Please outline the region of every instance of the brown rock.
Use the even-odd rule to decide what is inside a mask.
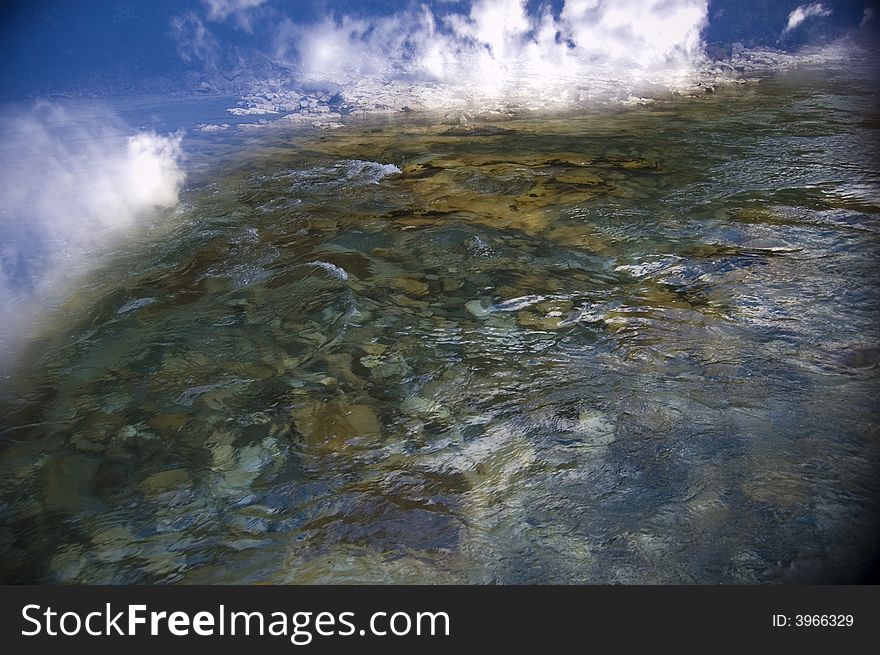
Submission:
[[[382,427],[373,408],[363,404],[348,404],[342,401],[334,401],[326,403],[316,402],[303,407],[294,414],[295,427],[308,445],[337,450],[345,448],[351,440],[360,437],[374,437],[381,434]]]
[[[419,296],[427,295],[429,291],[429,285],[425,282],[419,279],[401,276],[396,278],[391,282],[391,286],[402,291],[407,294]]]
[[[178,432],[188,420],[188,415],[181,413],[164,413],[155,416],[147,423],[153,428],[161,432]]]
[[[190,482],[190,478],[187,472],[182,469],[171,469],[153,474],[144,480],[138,485],[138,489],[142,492],[148,495],[157,495],[189,486]]]

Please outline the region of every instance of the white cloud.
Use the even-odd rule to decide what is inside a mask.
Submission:
[[[346,17],[329,17],[320,23],[311,25],[300,25],[286,19],[280,26],[276,36],[275,57],[288,65],[300,65],[308,79],[343,82],[348,76],[371,74],[397,74],[422,68],[418,62],[422,54],[430,50],[432,40],[437,45],[439,37],[433,15],[425,9],[417,12],[408,12],[368,20]]]
[[[612,62],[629,63],[645,69],[667,66],[671,63],[685,63],[693,61],[700,49],[700,33],[706,21],[706,3],[700,0],[567,0],[562,12],[562,29],[583,56]]]
[[[264,4],[265,0],[202,0],[202,4],[204,5],[207,12],[207,18],[212,21],[223,21],[232,17],[240,28],[250,32],[252,29],[250,10],[254,9]]]
[[[811,4],[799,6],[789,14],[787,23],[782,33],[784,35],[798,27],[807,19],[813,17],[823,17],[831,15],[832,11],[826,8],[820,3],[811,3]]]
[[[367,74],[396,79],[439,81],[462,88],[470,96],[526,96],[536,93],[566,93],[597,78],[630,80],[648,76],[665,80],[692,72],[701,57],[701,31],[707,20],[707,0],[566,0],[558,19],[547,9],[535,16],[526,10],[526,0],[475,0],[467,13],[442,12],[435,16],[428,6],[368,20],[334,16],[314,25],[303,26],[287,21],[276,31],[275,55],[286,64],[299,64],[306,79],[345,85]]]
[[[172,33],[177,43],[178,53],[184,61],[189,62],[196,60],[208,63],[215,61],[219,50],[219,44],[200,18],[194,13],[190,12],[186,14],[172,18],[171,23]]]
[[[470,13],[470,22],[460,24],[459,35],[473,38],[477,43],[484,44],[495,59],[504,60],[516,54],[524,37],[531,27],[524,0],[480,0],[474,4]]]
[[[8,350],[11,333],[24,324],[27,316],[51,292],[71,283],[78,273],[88,270],[103,248],[126,234],[143,218],[156,209],[175,205],[184,179],[180,136],[164,136],[149,132],[130,134],[122,123],[110,113],[99,109],[71,111],[43,103],[28,111],[1,117],[0,130],[0,234],[5,235],[0,245],[0,303],[8,312],[0,338]]]

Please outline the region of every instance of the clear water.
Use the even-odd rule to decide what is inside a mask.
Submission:
[[[791,75],[653,107],[610,108],[573,116],[481,118],[460,126],[431,116],[353,120],[342,130],[297,133],[271,128],[235,143],[218,141],[185,194],[183,206],[119,248],[42,327],[3,393],[0,471],[0,557],[6,582],[147,583],[368,582],[587,583],[849,582],[864,577],[878,545],[878,361],[880,190],[876,152],[878,129],[873,79],[822,74]]]

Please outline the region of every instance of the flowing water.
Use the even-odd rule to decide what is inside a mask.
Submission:
[[[878,361],[880,187],[873,79],[823,74],[790,75],[650,107],[606,108],[574,115],[482,117],[463,124],[427,114],[351,120],[341,130],[296,132],[274,127],[242,140],[219,141],[185,192],[182,206],[117,248],[33,337],[3,396],[0,510],[3,577],[9,582],[180,583],[423,582],[514,583],[848,582],[861,579],[874,558],[878,532]]]

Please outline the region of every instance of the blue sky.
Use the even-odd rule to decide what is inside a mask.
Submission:
[[[64,93],[94,93],[100,95],[179,92],[196,89],[200,80],[215,76],[265,73],[276,51],[279,31],[284,25],[307,26],[318,24],[329,16],[369,21],[428,6],[437,20],[437,30],[444,30],[444,17],[469,14],[471,0],[432,0],[428,2],[389,2],[372,0],[14,0],[5,2],[0,10],[0,92],[4,98]],[[734,42],[792,48],[818,40],[836,37],[857,27],[874,0],[823,0],[824,15],[811,16],[779,40],[792,10],[816,3],[793,0],[710,0],[707,11],[708,22],[702,31],[704,42]],[[546,10],[559,17],[564,0],[527,0],[528,13],[536,17]],[[213,48],[208,57],[189,46],[201,34]],[[693,2],[700,4],[703,0],[672,0],[672,4]]]

